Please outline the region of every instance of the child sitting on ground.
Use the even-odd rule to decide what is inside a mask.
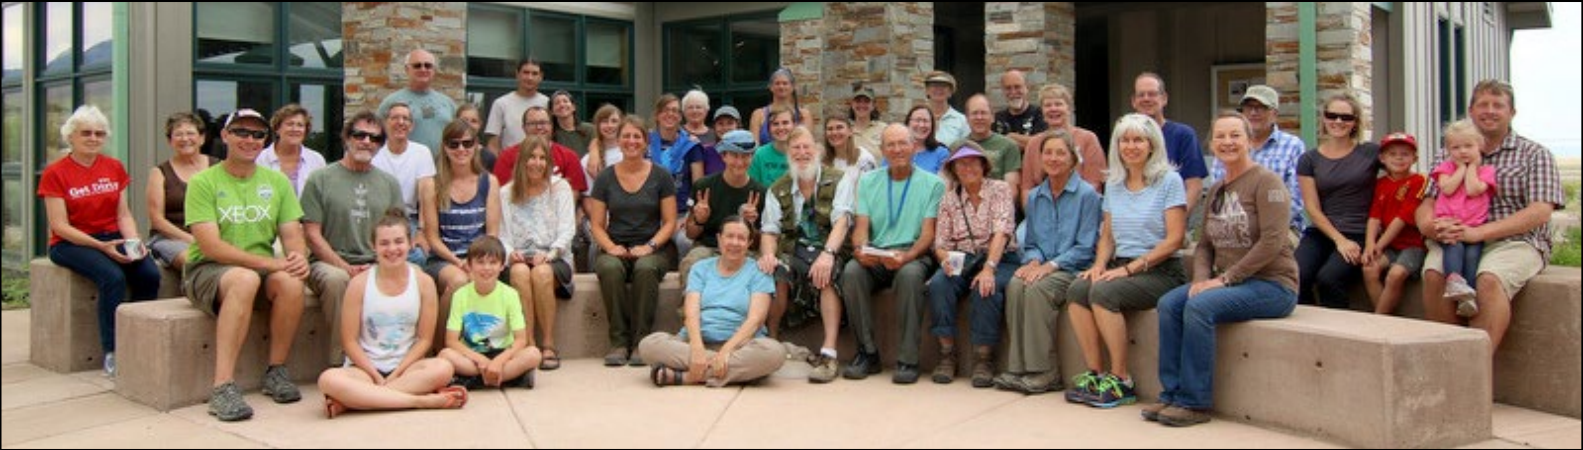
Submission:
[[[453,295],[450,313],[446,328],[446,348],[438,355],[454,365],[456,376],[473,378],[463,384],[477,384],[498,388],[510,380],[516,380],[518,385],[531,389],[533,382],[532,369],[538,367],[541,357],[538,349],[527,345],[526,321],[517,291],[498,280],[507,257],[503,244],[494,236],[484,236],[471,244],[466,255],[466,269],[472,282],[459,288]]]
[[[1474,125],[1466,119],[1449,124],[1444,131],[1445,160],[1430,173],[1439,190],[1434,212],[1435,220],[1452,220],[1468,228],[1480,226],[1486,222],[1497,181],[1494,167],[1483,165],[1481,151],[1485,145],[1484,137]],[[1457,314],[1465,318],[1472,317],[1479,312],[1475,299],[1477,276],[1483,244],[1447,240],[1443,242],[1443,266],[1446,277],[1446,297],[1457,302]]]
[[[1386,174],[1378,178],[1375,185],[1374,199],[1370,210],[1364,251],[1365,273],[1365,286],[1377,314],[1392,314],[1399,302],[1405,282],[1421,271],[1425,257],[1425,246],[1414,216],[1424,196],[1428,178],[1411,170],[1418,159],[1418,148],[1415,137],[1407,133],[1395,132],[1381,140],[1380,160]]]

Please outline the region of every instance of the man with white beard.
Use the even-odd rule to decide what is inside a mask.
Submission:
[[[838,376],[838,356],[836,345],[843,305],[837,291],[838,270],[851,255],[851,248],[845,246],[855,196],[856,172],[848,173],[823,165],[822,152],[811,132],[806,127],[796,127],[789,136],[790,170],[769,187],[762,221],[759,269],[777,276],[776,296],[769,311],[770,337],[775,338],[789,305],[795,301],[803,311],[817,310],[822,317],[823,339],[820,351],[811,362],[814,367],[809,376],[811,383],[828,383]]]
[[[895,124],[886,128],[882,135],[883,152],[888,162],[888,168],[869,172],[860,178],[852,245],[856,250],[855,259],[846,264],[841,279],[841,291],[859,347],[857,356],[845,369],[843,376],[850,379],[862,379],[881,370],[877,342],[874,336],[871,297],[874,292],[887,287],[894,288],[901,337],[893,383],[914,384],[918,378],[919,348],[923,306],[926,299],[925,283],[935,266],[930,250],[933,243],[938,210],[945,188],[940,178],[914,166],[913,157],[918,148],[906,126]]]
[[[343,128],[346,155],[339,162],[310,174],[302,193],[303,222],[312,261],[307,284],[319,295],[327,327],[330,367],[342,366],[344,360],[339,311],[349,280],[370,267],[376,260],[372,237],[376,222],[391,209],[405,207],[400,185],[394,176],[374,168],[373,161],[385,138],[385,130],[373,112],[361,111],[349,118]]]

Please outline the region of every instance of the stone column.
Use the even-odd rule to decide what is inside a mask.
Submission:
[[[1048,83],[1057,82],[1075,90],[1075,4],[1071,2],[987,2],[985,6],[986,26],[985,47],[986,52],[985,81],[986,93],[997,110],[1006,107],[1000,88],[1000,78],[1008,69],[1022,70],[1026,75],[1030,99],[1037,106],[1035,98],[1040,87]]]
[[[823,62],[821,53],[826,41],[824,31],[826,20],[821,17],[798,20],[786,21],[781,23],[780,55],[781,65],[791,71],[797,82],[799,103],[813,114],[820,123],[809,123],[810,130],[822,130],[822,122],[829,112],[822,109],[825,97],[821,82]]]
[[[808,98],[817,97],[821,102],[807,106],[822,118],[835,114],[846,115],[846,104],[858,82],[875,90],[882,121],[899,122],[910,106],[924,102],[923,74],[933,69],[933,4],[928,2],[827,2],[819,24],[782,25],[783,61],[790,68],[794,59],[800,58],[798,64],[817,69],[793,68],[801,77],[804,72],[818,72],[818,77],[802,81]],[[795,50],[802,55],[788,55],[788,50]]]
[[[387,3],[366,2],[343,2],[344,88],[347,112],[376,108],[385,96],[406,86],[404,58],[411,49],[422,47],[435,55],[439,66],[432,88],[444,93],[460,103],[465,97],[466,2]]]
[[[1300,98],[1301,87],[1299,78],[1300,46],[1297,2],[1266,2],[1267,83],[1281,93],[1281,115],[1279,124],[1283,131],[1301,136],[1300,108],[1316,108],[1323,99],[1340,92],[1350,92],[1358,99],[1367,117],[1373,114],[1372,75],[1373,71],[1371,2],[1319,2],[1316,21],[1317,41],[1317,98],[1308,99]],[[1369,119],[1358,123],[1364,128],[1362,137],[1370,140]]]

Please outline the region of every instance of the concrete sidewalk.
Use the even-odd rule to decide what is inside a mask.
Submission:
[[[247,398],[257,412],[251,421],[225,425],[208,416],[204,404],[162,414],[116,395],[111,381],[95,372],[61,375],[28,364],[28,311],[4,312],[0,351],[3,355],[3,390],[0,394],[0,446],[7,448],[98,448],[497,447],[501,448],[624,447],[754,448],[775,447],[1046,448],[1054,447],[1187,448],[1334,448],[1333,444],[1225,420],[1187,429],[1170,429],[1140,420],[1137,405],[1105,411],[1064,403],[1058,394],[1033,397],[971,388],[965,381],[943,386],[925,382],[910,386],[892,386],[887,373],[859,382],[840,380],[825,386],[810,385],[804,379],[776,378],[748,388],[655,387],[648,383],[646,368],[606,369],[596,360],[568,360],[561,370],[539,374],[536,390],[477,390],[463,410],[355,413],[324,420],[322,399],[313,385],[303,386],[304,401],[278,406],[255,392]],[[1577,448],[1583,445],[1583,425],[1578,420],[1496,405],[1494,420],[1495,439],[1468,448]]]

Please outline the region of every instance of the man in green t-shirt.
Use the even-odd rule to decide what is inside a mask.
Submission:
[[[227,160],[192,177],[185,202],[186,221],[197,241],[190,249],[183,276],[183,290],[196,307],[216,317],[214,388],[208,403],[210,414],[225,422],[249,419],[253,413],[233,379],[235,366],[248,330],[255,301],[265,298],[271,304],[269,365],[263,377],[263,391],[278,403],[292,403],[302,398],[285,367],[303,309],[304,280],[309,273],[308,252],[299,220],[303,214],[290,180],[279,172],[254,164],[269,133],[269,123],[255,110],[243,109],[228,116],[222,129],[222,138],[229,148]],[[286,253],[277,257],[273,246],[278,236]]]
[[[1005,181],[1012,186],[1020,186],[1020,174],[1023,164],[1021,147],[1014,140],[992,131],[995,119],[987,97],[982,94],[978,94],[969,98],[965,105],[969,128],[968,139],[980,145],[986,158],[990,162],[988,178]]]
[[[903,124],[891,124],[882,132],[882,146],[889,167],[864,174],[859,181],[856,220],[852,240],[856,258],[847,263],[839,280],[850,323],[859,344],[858,354],[845,370],[843,376],[850,379],[861,379],[880,371],[880,359],[875,338],[870,298],[873,292],[889,287],[894,289],[901,330],[901,341],[893,383],[910,385],[918,379],[919,348],[923,306],[926,299],[925,283],[935,267],[930,252],[934,239],[937,212],[944,193],[944,183],[936,176],[913,166],[913,157],[917,148],[909,131]]]
[[[759,212],[763,207],[765,187],[748,176],[748,169],[754,158],[753,134],[743,130],[734,130],[723,135],[715,148],[721,155],[726,165],[724,172],[703,178],[694,185],[693,194],[695,198],[690,214],[683,220],[685,234],[694,244],[690,251],[681,259],[678,272],[681,276],[681,285],[686,286],[689,270],[696,262],[719,255],[717,237],[726,218],[738,214],[750,223],[757,224]]]
[[[769,127],[772,141],[761,146],[756,150],[748,171],[749,177],[761,185],[766,186],[773,183],[781,177],[789,170],[789,166],[787,154],[788,138],[791,132],[797,126],[793,120],[793,112],[791,108],[772,107],[770,112]]]
[[[384,127],[372,112],[362,110],[348,119],[342,131],[346,155],[337,163],[316,171],[310,175],[302,193],[303,222],[308,244],[312,251],[308,285],[318,294],[326,324],[326,334],[329,347],[329,365],[342,366],[345,357],[342,344],[340,306],[350,279],[370,267],[377,257],[371,243],[375,223],[390,209],[404,207],[400,184],[393,176],[374,168],[372,162],[384,139]]]

